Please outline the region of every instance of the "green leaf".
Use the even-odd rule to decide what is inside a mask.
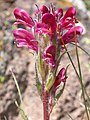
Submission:
[[[22,97],[19,85],[18,84],[16,77],[11,69],[10,70],[15,83],[18,93],[20,100],[21,104],[22,102]]]
[[[66,68],[65,76],[66,75],[67,77],[67,71],[70,64],[68,64]]]
[[[45,79],[45,74],[44,63],[41,56],[41,52],[39,50],[38,57],[38,69],[41,76],[44,81]]]
[[[63,93],[65,87],[65,83],[64,83],[62,88],[57,94],[55,97],[54,104],[53,103],[52,110],[53,108],[56,104],[58,100]]]
[[[28,120],[28,118],[25,114],[23,110],[20,108],[20,113],[23,120]]]
[[[55,97],[56,100],[58,100],[62,94],[63,92],[65,87],[65,83],[64,83],[62,88],[59,92]]]
[[[20,112],[20,114],[23,120],[29,120],[27,116],[26,116],[24,111],[18,104],[16,100],[15,102],[16,106],[19,108]]]
[[[78,45],[77,45],[73,43],[69,43],[71,44],[78,47],[79,48],[84,52],[90,57],[90,56],[89,52],[88,52],[84,49]]]
[[[36,86],[39,94],[41,97],[41,92],[42,88],[41,81],[40,83],[38,75],[37,66],[35,62],[35,67],[36,79]]]

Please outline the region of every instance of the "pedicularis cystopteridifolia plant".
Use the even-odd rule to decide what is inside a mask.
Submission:
[[[44,120],[49,120],[50,116],[50,112],[51,113],[54,106],[61,95],[64,89],[67,78],[67,66],[63,66],[63,68],[58,67],[60,63],[62,57],[67,50],[66,45],[72,42],[74,42],[77,46],[78,40],[78,36],[80,36],[82,34],[83,30],[81,26],[77,26],[75,25],[79,22],[78,21],[76,17],[76,10],[74,7],[70,7],[63,16],[63,9],[61,8],[55,9],[55,8],[51,3],[48,9],[46,6],[43,5],[40,9],[37,5],[37,9],[34,14],[35,16],[34,20],[26,11],[22,10],[24,9],[16,8],[14,11],[14,15],[16,19],[15,25],[20,24],[21,24],[25,25],[28,30],[21,28],[16,29],[18,30],[14,30],[13,34],[15,38],[16,44],[17,42],[17,47],[27,47],[32,50],[34,51],[36,58],[35,62],[36,82],[36,86],[40,96],[43,103],[43,115]]]

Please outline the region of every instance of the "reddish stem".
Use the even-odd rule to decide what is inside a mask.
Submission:
[[[48,102],[49,102],[48,99],[49,101],[48,97],[48,93],[49,92],[45,91],[44,82],[43,80],[42,90],[43,102],[43,117],[44,119],[42,120],[49,120],[49,115]]]

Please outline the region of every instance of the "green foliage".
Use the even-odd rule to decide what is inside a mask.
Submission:
[[[0,75],[0,83],[3,83],[5,80],[5,76]]]
[[[20,108],[20,114],[23,120],[28,120],[28,117],[26,116],[24,111]]]
[[[45,78],[45,72],[44,67],[44,63],[41,56],[41,52],[39,52],[38,57],[38,69],[41,76],[44,81]]]
[[[20,99],[21,105],[22,103],[22,97],[21,93],[20,88],[17,81],[15,76],[12,70],[10,70],[12,74],[12,76],[15,82],[17,90],[18,90],[18,92]],[[28,120],[28,117],[26,116],[24,111],[21,107],[21,106],[18,105],[17,101],[15,101],[16,106],[19,108],[20,112],[20,114],[23,120]]]
[[[81,68],[80,60],[78,52],[78,46],[76,43],[76,54],[78,66],[78,72],[75,65],[76,64],[74,64],[72,59],[68,51],[67,53],[68,57],[74,69],[80,83],[81,88],[82,92],[82,96],[84,101],[85,110],[87,117],[88,120],[90,120],[89,118],[88,107],[86,103],[86,99],[85,96],[86,94],[88,101],[90,99],[88,95],[85,87],[83,83],[83,79],[82,75]],[[66,45],[65,47],[66,52],[67,50]],[[81,48],[85,53],[87,52]],[[79,46],[79,48],[80,48],[80,47]]]
[[[35,62],[35,67],[36,79],[36,86],[39,94],[41,97],[41,92],[42,86],[39,80],[37,68],[36,64]]]
[[[90,10],[90,0],[83,0],[86,5],[87,9]]]
[[[20,114],[23,120],[28,120],[28,118],[25,114],[24,110],[18,105],[17,101],[15,101],[16,106],[19,108]]]
[[[56,98],[55,96],[56,100],[58,100],[62,94],[64,90],[65,86],[65,83],[64,83],[62,88],[56,96]]]

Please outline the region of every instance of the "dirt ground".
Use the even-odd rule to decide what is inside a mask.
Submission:
[[[19,110],[15,104],[15,100],[17,100],[20,105],[20,102],[17,90],[12,76],[10,71],[10,67],[12,69],[16,77],[19,84],[23,99],[22,107],[26,115],[28,116],[29,120],[42,120],[42,106],[41,101],[36,89],[35,82],[35,77],[34,66],[35,60],[34,62],[34,57],[30,52],[30,50],[22,48],[23,49],[19,49],[15,46],[14,41],[12,34],[13,29],[17,29],[16,28],[13,24],[15,20],[13,14],[13,9],[17,7],[21,7],[29,12],[33,17],[33,14],[32,14],[35,9],[35,5],[34,4],[42,5],[43,4],[48,4],[50,1],[48,3],[44,0],[40,1],[40,0],[0,0],[0,120],[22,120],[22,119],[19,113]],[[80,87],[79,81],[68,58],[66,54],[62,59],[62,64],[61,62],[60,68],[69,64],[70,64],[68,71],[68,78],[66,84],[66,86],[64,92],[54,109],[51,116],[51,120],[82,120],[82,115],[83,117],[84,115],[83,120],[87,120],[86,115],[84,112],[84,109],[82,95]],[[85,31],[86,31],[82,38],[80,38],[80,46],[90,53],[90,32],[89,34],[90,28],[90,19],[87,14],[82,13],[82,11],[77,10],[77,16],[82,23],[85,27]],[[87,55],[82,50],[78,49],[80,58],[81,65],[83,76],[83,82],[90,97],[90,57]],[[72,49],[70,53],[76,66],[77,66],[77,62],[75,54],[75,48],[72,46],[70,46],[70,49]],[[72,5],[70,4],[64,4],[60,2],[53,0],[53,1],[56,5],[57,6],[61,7],[61,6],[65,9]]]

